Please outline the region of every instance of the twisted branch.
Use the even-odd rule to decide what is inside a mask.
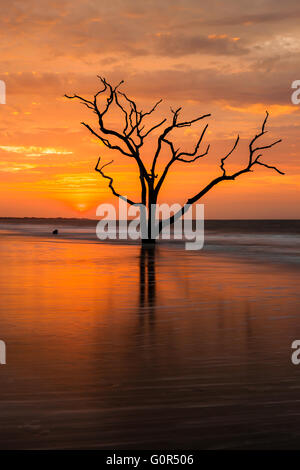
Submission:
[[[284,173],[275,166],[271,166],[259,160],[262,155],[262,153],[255,157],[255,153],[260,150],[272,148],[283,140],[281,139],[275,141],[270,144],[259,147],[254,146],[258,139],[266,133],[265,127],[269,116],[269,114],[266,110],[266,115],[261,128],[261,132],[254,136],[249,145],[249,158],[248,165],[244,168],[232,174],[227,174],[225,167],[225,160],[231,155],[238,145],[239,139],[239,135],[237,138],[232,148],[225,157],[221,158],[221,162],[220,167],[222,171],[222,176],[217,177],[214,179],[199,192],[194,196],[188,199],[183,207],[179,211],[169,218],[162,221],[160,232],[167,224],[171,225],[187,211],[191,205],[199,200],[204,196],[215,186],[221,182],[234,180],[239,176],[245,173],[251,172],[253,167],[256,165],[260,165],[273,170],[284,176]]]
[[[103,165],[99,169],[99,164],[101,160],[101,157],[99,157],[98,161],[95,167],[95,171],[99,172],[103,178],[107,179],[109,180],[109,184],[108,186],[111,190],[113,194],[114,195],[119,198],[127,202],[131,205],[136,205],[136,203],[127,198],[128,197],[123,196],[117,192],[114,188],[113,183],[113,178],[105,174],[103,171],[104,168],[109,165],[113,162],[113,160]]]
[[[210,114],[205,114],[190,120],[179,121],[181,106],[175,110],[171,109],[171,121],[161,132],[158,137],[149,173],[140,155],[140,149],[145,143],[145,139],[154,131],[161,127],[168,120],[165,118],[145,129],[145,118],[152,114],[157,108],[162,100],[157,101],[149,110],[144,112],[137,107],[136,103],[118,88],[123,84],[123,80],[114,87],[103,78],[98,76],[103,86],[90,100],[77,95],[64,95],[70,99],[77,99],[85,106],[96,114],[98,122],[98,130],[84,122],[80,123],[110,150],[117,150],[123,155],[134,159],[138,165],[141,188],[141,194],[142,204],[155,203],[162,185],[171,167],[175,162],[192,163],[208,154],[210,148],[209,144],[203,152],[199,151],[209,124],[205,125],[196,144],[191,152],[182,151],[174,145],[170,137],[172,130],[190,126],[210,116]],[[161,223],[161,229],[167,224],[171,224],[186,212],[191,205],[200,199],[215,186],[221,182],[234,180],[239,176],[245,173],[252,172],[255,165],[271,169],[282,175],[284,174],[280,169],[261,161],[262,151],[271,148],[282,141],[281,139],[265,145],[258,145],[259,139],[267,133],[266,126],[269,115],[267,111],[260,132],[253,137],[249,144],[249,157],[246,166],[233,173],[228,173],[226,167],[228,159],[236,149],[240,139],[238,135],[232,147],[226,155],[220,159],[220,165],[221,175],[215,178],[200,191],[192,197],[188,199],[185,205],[175,214]],[[114,102],[124,118],[124,124],[122,132],[105,126],[104,118]],[[109,187],[113,194],[133,205],[137,204],[118,193],[114,188],[113,179],[102,170],[112,162],[100,166],[100,157],[94,170],[100,173],[102,177],[109,180]],[[171,156],[159,178],[155,171],[158,159],[164,145],[168,146]],[[100,108],[98,101],[100,96],[106,96],[106,101]],[[114,144],[111,143],[110,138],[115,138]],[[158,179],[155,186],[156,177]]]

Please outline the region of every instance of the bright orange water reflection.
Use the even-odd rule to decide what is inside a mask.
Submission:
[[[160,246],[153,252],[138,247],[7,235],[2,234],[0,250],[1,256],[0,280],[1,290],[0,324],[1,338],[7,342],[7,366],[0,366],[0,435],[3,448],[57,448],[61,447],[136,448],[155,448],[269,447],[297,442],[300,417],[293,415],[298,408],[297,391],[300,385],[299,371],[290,362],[290,343],[300,337],[298,275],[297,270],[281,265],[248,262],[203,252],[189,252],[180,247]]]

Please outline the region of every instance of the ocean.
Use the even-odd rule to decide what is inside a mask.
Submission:
[[[0,339],[6,342],[8,364],[0,366],[0,436],[2,449],[81,449],[254,449],[297,448],[300,444],[300,415],[299,411],[300,367],[291,363],[291,343],[300,337],[300,307],[299,274],[300,262],[299,221],[205,221],[205,244],[203,250],[188,252],[178,240],[159,242],[155,249],[142,247],[136,242],[112,241],[100,242],[95,235],[95,221],[55,219],[1,219],[0,316]],[[60,230],[57,236],[51,235],[54,228]]]

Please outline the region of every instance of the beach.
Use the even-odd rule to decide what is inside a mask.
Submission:
[[[94,223],[56,220],[14,221],[1,219],[0,318],[0,338],[7,344],[7,364],[0,366],[0,407],[1,411],[0,436],[2,449],[251,449],[299,448],[300,442],[300,367],[291,363],[291,343],[300,337],[300,303],[299,280],[300,260],[299,221],[245,222],[243,227],[225,222],[208,226],[203,251],[186,251],[182,242],[162,241],[153,249],[142,248],[138,242],[101,242],[95,237]],[[58,237],[50,234],[55,227],[59,229]]]

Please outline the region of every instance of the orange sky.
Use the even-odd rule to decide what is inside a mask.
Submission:
[[[238,132],[241,138],[240,149],[230,162],[235,169],[247,159],[247,143],[260,127],[267,108],[270,115],[265,143],[282,137],[283,143],[265,153],[264,162],[277,165],[287,175],[283,176],[262,167],[232,183],[222,183],[203,200],[207,218],[299,218],[299,139],[300,107],[291,103],[291,83],[299,77],[300,34],[299,29],[300,7],[297,1],[288,0],[283,3],[264,0],[249,2],[245,0],[211,0],[207,2],[196,0],[151,0],[141,3],[134,0],[91,0],[53,1],[49,0],[20,2],[2,2],[0,24],[1,58],[0,79],[7,83],[7,104],[0,105],[1,125],[0,154],[0,216],[77,217],[95,217],[97,204],[115,201],[104,180],[93,170],[99,155],[104,162],[115,159],[109,170],[119,191],[131,198],[136,198],[136,169],[131,160],[103,147],[79,124],[83,120],[94,125],[94,115],[77,102],[63,98],[64,93],[76,93],[88,97],[99,88],[98,73],[114,83],[125,80],[124,90],[145,110],[160,98],[164,100],[155,116],[155,123],[163,116],[170,117],[170,107],[183,106],[182,118],[191,119],[201,114],[212,113],[204,144],[211,143],[210,155],[189,166],[179,162],[171,170],[161,196],[161,202],[184,202],[213,177],[219,175],[218,161],[230,149]],[[191,150],[203,127],[203,123],[174,134],[177,146]],[[152,142],[145,149],[144,158],[148,163],[158,134],[154,134]],[[107,121],[118,127],[118,116],[113,112]]]

